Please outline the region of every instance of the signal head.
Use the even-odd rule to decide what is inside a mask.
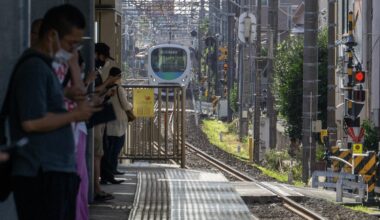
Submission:
[[[355,74],[355,79],[356,83],[364,83],[365,79],[365,72],[363,71],[356,71]]]

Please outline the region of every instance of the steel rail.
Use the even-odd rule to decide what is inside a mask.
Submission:
[[[211,164],[215,165],[217,168],[222,170],[234,176],[243,181],[253,182],[258,185],[277,195],[284,203],[284,207],[302,217],[309,220],[325,220],[325,218],[301,205],[285,196],[283,196],[277,191],[265,185],[253,178],[243,173],[216,159],[195,147],[189,143],[185,142],[187,148],[197,153],[201,158],[205,158]]]

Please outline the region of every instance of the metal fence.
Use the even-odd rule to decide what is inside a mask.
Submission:
[[[185,110],[186,92],[185,88],[178,85],[173,85],[123,85],[128,95],[128,100],[134,104],[134,112],[137,117],[135,121],[129,123],[126,135],[126,143],[122,152],[121,158],[135,160],[174,160],[181,163],[181,167],[185,167],[185,142],[180,140],[185,140]],[[137,92],[145,93],[150,95],[136,96]],[[144,104],[144,99],[148,99],[147,104]],[[153,103],[150,99],[154,99]]]

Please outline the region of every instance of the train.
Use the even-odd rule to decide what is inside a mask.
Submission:
[[[166,84],[178,84],[187,87],[192,78],[193,74],[193,69],[194,58],[193,51],[189,47],[178,44],[168,43],[166,44],[159,44],[152,47],[148,50],[147,69],[148,78],[151,85]]]

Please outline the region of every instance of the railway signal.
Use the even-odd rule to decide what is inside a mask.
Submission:
[[[366,72],[359,70],[355,72],[355,82],[356,84],[360,84],[364,83],[365,79],[365,73]]]

